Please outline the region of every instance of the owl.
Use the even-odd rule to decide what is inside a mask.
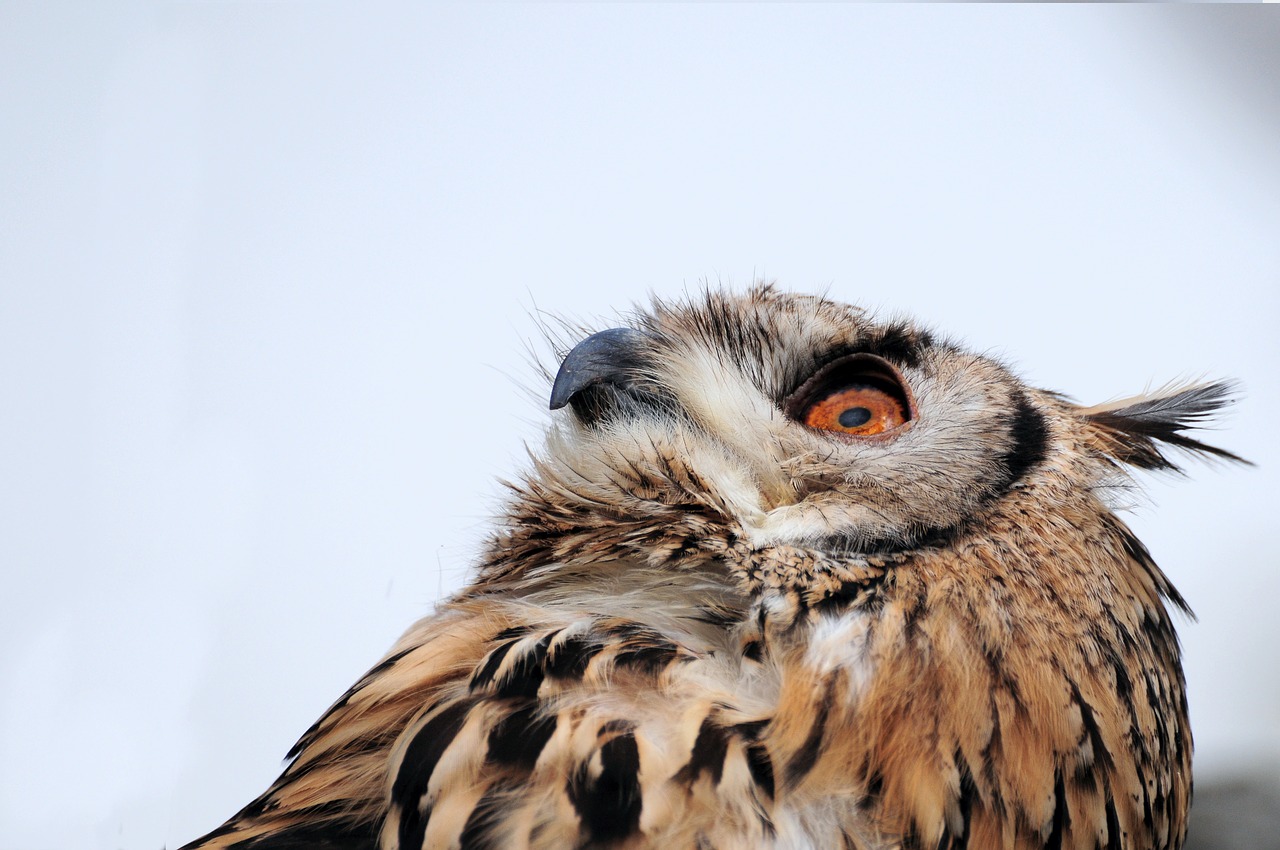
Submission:
[[[1230,384],[1208,382],[1087,408],[1023,383],[1005,367],[908,321],[878,321],[862,309],[759,285],[743,295],[713,291],[651,306],[620,327],[588,334],[564,354],[549,394],[554,422],[487,541],[470,584],[417,624],[303,735],[276,783],[222,826],[186,848],[366,850],[614,848],[671,850],[961,848],[1155,850],[1183,845],[1191,793],[1192,737],[1171,609],[1189,608],[1111,505],[1134,469],[1174,469],[1168,450],[1239,460],[1186,434],[1233,399]]]

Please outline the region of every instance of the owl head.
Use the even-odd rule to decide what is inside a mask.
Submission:
[[[592,333],[565,353],[550,396],[552,410],[565,409],[538,464],[535,489],[548,486],[575,502],[583,517],[598,512],[613,519],[662,518],[683,506],[754,545],[796,545],[836,552],[871,553],[907,550],[940,539],[981,519],[985,507],[1034,480],[1049,490],[1102,493],[1117,481],[1122,467],[1174,468],[1160,444],[1223,458],[1235,457],[1183,434],[1231,399],[1229,384],[1203,384],[1096,407],[1078,407],[1059,395],[1027,386],[999,362],[961,347],[908,320],[878,321],[860,308],[761,286],[741,295],[710,292],[685,302],[657,302],[626,326]]]

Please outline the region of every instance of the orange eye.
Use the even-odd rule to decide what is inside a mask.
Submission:
[[[858,435],[872,435],[896,428],[910,418],[899,399],[879,388],[868,384],[855,384],[839,390],[809,406],[804,413],[804,424],[817,429],[841,432]]]
[[[787,401],[786,410],[791,417],[811,428],[854,436],[871,436],[894,430],[912,419],[910,399],[898,371],[880,357],[861,354],[839,360],[823,368],[800,387]]]

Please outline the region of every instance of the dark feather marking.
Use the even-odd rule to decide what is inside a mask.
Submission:
[[[1154,830],[1154,814],[1146,781],[1140,781],[1142,794],[1143,812],[1143,820],[1144,824],[1148,830]]]
[[[491,651],[481,667],[472,677],[469,687],[473,692],[490,684],[493,680],[498,670],[506,656],[519,639],[510,640]]]
[[[919,624],[918,620],[923,610],[923,606],[919,604],[914,604],[902,608],[902,629],[904,641],[909,645],[914,645],[920,636]]]
[[[655,675],[673,660],[678,650],[674,643],[664,642],[652,645],[641,645],[625,646],[617,652],[615,663],[617,667],[634,669],[646,675]]]
[[[1106,801],[1106,817],[1108,836],[1106,850],[1119,850],[1123,847],[1120,823],[1114,801],[1109,794]]]
[[[732,732],[747,741],[755,741],[759,739],[760,735],[764,728],[771,720],[767,718],[759,720],[740,723],[729,727]]]
[[[1072,696],[1080,711],[1083,725],[1086,733],[1089,737],[1094,754],[1095,761],[1109,772],[1114,766],[1113,756],[1104,742],[1103,737],[1095,719],[1093,709],[1084,699],[1075,681],[1067,678],[1072,690]]]
[[[1071,777],[1072,784],[1083,791],[1091,793],[1096,792],[1098,785],[1098,778],[1094,763],[1080,761],[1076,766]]]
[[[1108,660],[1115,676],[1115,684],[1117,696],[1121,701],[1129,705],[1131,715],[1133,710],[1132,701],[1132,683],[1126,670],[1124,662],[1116,655],[1112,653]],[[1136,725],[1136,717],[1133,721]]]
[[[1001,457],[1000,462],[1005,472],[1002,480],[997,483],[994,489],[997,494],[1005,491],[1043,461],[1047,455],[1049,439],[1048,425],[1044,417],[1021,392],[1017,391],[1012,395],[1013,409],[1009,424],[1012,444],[1007,452]]]
[[[459,839],[459,850],[502,850],[496,842],[491,830],[500,821],[511,792],[519,787],[517,782],[510,780],[496,782],[487,790],[471,811]]]
[[[806,740],[787,764],[786,777],[789,785],[796,785],[812,768],[819,754],[825,733],[825,728],[831,708],[832,698],[832,684],[829,680],[827,685],[815,719]]]
[[[991,735],[983,749],[981,763],[985,765],[984,778],[988,787],[999,787],[996,767],[1003,752],[1002,730],[998,705],[994,698],[990,701],[991,727]]]
[[[729,733],[725,728],[717,724],[713,716],[707,716],[703,721],[691,750],[689,760],[673,777],[677,781],[689,784],[695,782],[702,773],[709,772],[713,786],[718,785],[722,777],[729,740]]]
[[[1174,742],[1174,748],[1175,762],[1181,765],[1186,755],[1186,742],[1183,724],[1175,719],[1174,734],[1173,738]],[[1186,701],[1185,690],[1180,693],[1180,701],[1181,707],[1180,712],[1176,717],[1188,717],[1188,712]]]
[[[299,850],[303,848],[315,848],[319,850],[374,850],[377,844],[378,826],[377,822],[354,820],[340,801],[298,809],[290,814],[302,823],[293,822],[269,833],[234,842],[229,846],[243,850]],[[194,850],[221,836],[234,833],[245,825],[239,815],[214,831],[184,846],[181,850]],[[269,807],[259,806],[260,811]]]
[[[597,732],[597,739],[620,733],[629,733],[635,728],[635,724],[631,721],[622,719],[612,719],[602,724]]]
[[[402,810],[399,828],[399,847],[403,850],[421,848],[430,811],[420,812],[419,807],[437,763],[461,729],[472,704],[464,701],[448,705],[416,732],[406,749],[391,790],[391,802]]]
[[[340,850],[344,848],[376,847],[378,825],[372,821],[354,818],[346,801],[336,800],[330,802],[291,810],[288,814],[292,820],[268,833],[236,841],[229,846],[235,848],[290,848],[310,846]],[[215,830],[183,846],[180,850],[195,850],[218,838],[235,833],[263,814],[275,809],[278,804],[269,791],[257,799]]]
[[[178,850],[197,850],[215,839],[235,831],[239,828],[239,816],[235,816],[227,821],[217,828],[199,838],[180,847]]]
[[[838,595],[846,590],[853,590],[853,596],[848,600],[869,605],[877,601],[879,592],[889,581],[893,572],[907,567],[919,550],[945,548],[956,545],[971,530],[963,520],[952,525],[897,532],[881,537],[859,536],[853,539],[847,534],[836,534],[821,536],[813,540],[809,548],[821,550],[834,557],[866,558],[875,557],[894,558],[894,563],[879,574],[866,579],[852,582],[837,592],[837,602],[844,598]],[[864,603],[860,597],[866,593],[868,598]]]
[[[1104,521],[1111,532],[1116,535],[1129,557],[1149,571],[1154,571],[1155,577],[1161,577],[1151,553],[1129,528],[1113,517],[1104,517]],[[1163,581],[1158,584],[1161,594],[1172,604],[1193,620],[1196,616],[1187,602],[1169,582]]]
[[[845,580],[834,590],[827,592],[813,606],[814,610],[824,614],[841,612],[851,605],[861,605],[873,598],[875,593],[881,589],[888,574],[887,570],[860,580]],[[871,540],[860,542],[859,546],[867,550],[887,552],[903,549],[903,541],[891,543]],[[934,531],[911,540],[911,548],[927,545],[931,545]]]
[[[1061,850],[1066,831],[1070,824],[1070,815],[1061,770],[1055,770],[1055,783],[1054,788],[1055,804],[1051,831],[1044,846],[1046,850]]]
[[[554,715],[540,715],[538,703],[532,703],[514,711],[496,724],[489,733],[486,761],[517,767],[525,771],[532,770],[545,745],[555,730],[556,720]]]
[[[923,331],[914,331],[904,323],[895,323],[880,329],[871,329],[868,336],[863,339],[834,347],[821,353],[815,361],[807,366],[805,374],[792,379],[793,388],[828,365],[855,354],[871,354],[901,366],[912,368],[918,367],[922,351],[933,344],[932,335]]]
[[[919,365],[921,351],[932,344],[931,335],[926,332],[912,330],[907,324],[899,322],[887,325],[871,334],[860,349],[882,357],[887,360],[912,368]]]
[[[709,605],[704,605],[691,619],[722,628],[730,628],[740,622],[740,615],[735,612]]]
[[[526,636],[533,628],[528,625],[516,625],[502,630],[493,637],[493,642],[499,642]]]
[[[567,783],[567,793],[585,828],[588,842],[603,843],[622,839],[634,833],[638,826],[643,801],[639,789],[639,756],[634,734],[624,734],[607,741],[599,750],[601,774],[593,780],[589,774],[590,760],[583,761]]]
[[[993,685],[998,685],[1002,687],[1019,711],[1025,711],[1020,685],[1014,675],[1012,665],[1005,663],[1003,651],[997,648],[987,650],[983,655]],[[993,721],[998,724],[998,717],[994,716],[996,711],[994,701],[992,701]]]
[[[433,807],[430,803],[422,805],[420,811],[416,806],[412,813],[413,822],[407,825],[404,819],[410,815],[406,809],[403,813],[401,821],[397,832],[398,840],[395,846],[396,850],[424,850],[425,838],[425,832],[431,817]]]
[[[771,800],[775,797],[775,782],[772,761],[767,749],[763,744],[753,743],[746,747],[747,765],[753,781],[765,794]]]
[[[603,647],[600,642],[581,634],[574,634],[550,648],[545,664],[545,671],[547,675],[560,679],[577,679],[583,676],[592,658],[600,652]]]
[[[879,770],[873,770],[867,778],[864,793],[858,804],[861,811],[869,811],[879,804],[883,789],[883,776]],[[862,770],[866,771],[867,767],[865,762]]]
[[[375,850],[378,846],[378,832],[376,823],[355,823],[344,821],[323,823],[305,823],[266,835],[259,836],[231,845],[236,850]]]
[[[664,640],[660,633],[652,627],[633,621],[614,622],[602,630],[607,634],[625,640],[633,639],[652,642],[658,642]]]
[[[952,850],[965,850],[968,846],[969,841],[973,807],[978,798],[977,788],[969,764],[958,748],[954,757],[959,773],[959,797],[957,802],[962,819],[962,832],[953,839],[951,846]]]
[[[1152,709],[1152,713],[1156,726],[1155,742],[1158,749],[1159,760],[1163,762],[1167,760],[1170,738],[1164,712],[1160,707],[1166,704],[1167,700],[1161,698],[1162,694],[1157,694],[1153,675],[1149,673],[1145,676],[1147,700]],[[1145,747],[1142,754],[1147,755]]]
[[[495,696],[502,698],[532,697],[536,695],[545,675],[545,661],[548,645],[553,635],[547,635],[537,642],[527,651],[517,656],[509,666],[506,674],[495,684]]]
[[[763,648],[760,640],[750,640],[744,646],[742,652],[743,657],[753,661],[760,662],[763,656]]]
[[[622,640],[614,659],[615,665],[620,668],[632,668],[648,675],[655,675],[672,660],[679,651],[677,646],[650,627],[635,622],[625,622],[610,628],[608,633]]]

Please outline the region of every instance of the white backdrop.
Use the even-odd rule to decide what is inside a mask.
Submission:
[[[1201,616],[1182,625],[1201,778],[1280,764],[1280,575],[1274,554],[1280,272],[1280,18],[1269,8],[924,6],[448,6],[186,3],[0,5],[0,850],[173,848],[215,826],[268,785],[295,737],[441,595],[457,587],[499,495],[496,477],[515,475],[547,419],[544,388],[525,358],[537,311],[587,318],[709,281],[744,286],[757,277],[920,318],[1010,362],[1035,382],[1092,403],[1198,373],[1241,378],[1248,394],[1216,441],[1257,461],[1258,469],[1193,467],[1189,479],[1155,478],[1129,520]]]

